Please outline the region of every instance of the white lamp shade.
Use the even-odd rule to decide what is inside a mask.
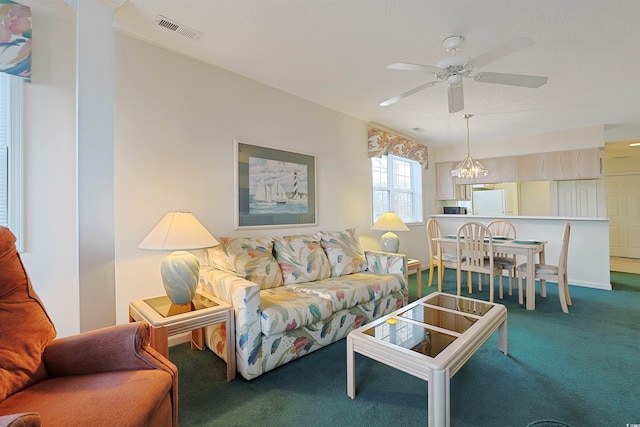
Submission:
[[[187,304],[192,301],[197,287],[199,274],[199,262],[197,257],[186,251],[192,249],[201,249],[216,246],[218,242],[195,217],[191,212],[170,212],[152,230],[138,246],[142,249],[175,251],[166,257],[161,266],[161,274],[164,288],[169,298],[173,304]]]
[[[382,235],[380,241],[382,251],[386,252],[397,253],[399,249],[399,237],[391,231],[410,231],[410,230],[395,212],[384,212],[379,218],[372,227],[373,230],[382,230],[387,232]]]
[[[164,216],[162,220],[158,223],[138,246],[139,249],[162,250],[182,250],[201,249],[215,246],[219,244],[218,242],[196,218],[191,212],[170,212]]]
[[[411,231],[403,222],[398,215],[394,212],[384,212],[375,223],[372,228],[373,230],[392,231]]]

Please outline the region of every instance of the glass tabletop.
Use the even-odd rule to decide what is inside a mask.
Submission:
[[[429,328],[428,325],[421,325],[406,321],[402,319],[391,318],[386,321],[365,330],[364,333],[378,339],[425,355],[431,357],[435,357],[449,345],[458,338]]]
[[[163,317],[167,317],[212,307],[219,306],[216,302],[207,298],[197,292],[193,299],[190,303],[182,305],[178,304],[173,304],[166,295],[145,299],[144,302],[150,306],[159,314]]]
[[[484,301],[472,299],[466,299],[458,297],[454,295],[446,294],[434,294],[432,297],[425,301],[425,304],[432,305],[458,311],[462,313],[467,313],[482,316],[495,306]]]
[[[420,303],[411,305],[397,315],[364,330],[363,333],[375,338],[434,358],[445,349],[472,326],[494,306],[483,301],[461,298],[453,295],[443,294],[436,294]]]

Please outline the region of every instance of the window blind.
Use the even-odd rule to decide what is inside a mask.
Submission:
[[[4,75],[0,75],[0,225],[8,226],[8,211],[9,207],[8,202],[9,193],[8,189],[9,175],[9,154],[8,156],[9,134],[9,91],[10,93],[9,79]]]

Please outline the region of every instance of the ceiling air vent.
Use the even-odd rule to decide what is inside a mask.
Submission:
[[[185,26],[161,15],[157,15],[156,19],[154,20],[154,24],[179,34],[187,38],[194,40],[198,40],[202,35],[202,33],[198,31]]]

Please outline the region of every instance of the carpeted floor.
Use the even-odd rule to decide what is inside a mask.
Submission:
[[[568,315],[561,312],[555,284],[548,284],[548,298],[537,297],[537,310],[531,312],[518,305],[516,294],[501,301],[508,308],[509,354],[505,356],[497,350],[497,333],[492,336],[451,380],[451,426],[525,426],[535,420],[554,419],[575,427],[624,426],[640,422],[640,370],[637,365],[640,352],[640,276],[613,272],[611,276],[613,291],[571,287],[573,304]],[[352,400],[346,395],[346,356],[345,339],[249,381],[239,377],[230,383],[225,380],[225,364],[209,351],[191,351],[187,343],[170,348],[170,358],[179,368],[179,422],[182,427],[195,426],[424,426],[427,420],[427,386],[425,382],[362,356],[356,355],[356,399]],[[445,280],[444,292],[455,293],[455,274],[448,270]],[[433,292],[436,287],[426,287],[427,274],[423,274],[423,294]],[[410,298],[415,299],[415,274],[410,279]],[[473,297],[488,300],[488,288],[483,293],[474,292]]]

